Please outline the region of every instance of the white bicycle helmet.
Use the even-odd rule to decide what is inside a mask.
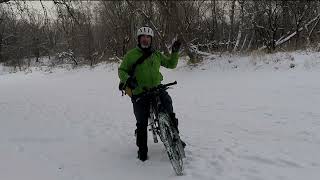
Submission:
[[[149,27],[142,27],[138,29],[137,33],[137,37],[139,37],[141,35],[148,35],[152,37],[154,37],[154,33],[152,29]]]

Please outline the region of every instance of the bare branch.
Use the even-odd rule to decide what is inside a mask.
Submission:
[[[66,0],[59,0],[61,1],[57,0],[53,0],[54,4],[58,5],[62,5],[66,7],[67,11],[72,18],[78,25],[80,24],[77,18],[75,17],[73,8],[68,4],[67,5]]]
[[[9,2],[11,0],[0,0],[0,5],[2,3]]]

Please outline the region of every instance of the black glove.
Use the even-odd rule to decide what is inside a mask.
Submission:
[[[126,85],[124,83],[120,82],[119,85],[119,90],[121,91],[125,89],[124,85]]]
[[[135,89],[138,85],[137,80],[135,78],[131,77],[129,77],[126,82],[126,86],[130,88],[131,89]]]
[[[172,50],[173,54],[174,52],[178,52],[180,49],[181,44],[180,40],[176,40],[173,44],[172,46]]]

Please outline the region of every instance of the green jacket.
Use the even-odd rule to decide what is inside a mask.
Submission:
[[[135,71],[134,75],[136,78],[138,85],[138,87],[133,90],[133,95],[136,95],[142,93],[144,88],[148,89],[156,86],[160,84],[163,79],[163,77],[159,70],[161,65],[167,68],[173,69],[177,67],[179,57],[178,52],[170,54],[170,57],[167,57],[158,51],[156,51],[146,59],[141,64],[137,65]],[[126,53],[120,66],[118,70],[118,75],[120,79],[121,83],[125,83],[129,77],[128,73],[133,65],[142,55],[142,50],[138,47],[132,49]]]

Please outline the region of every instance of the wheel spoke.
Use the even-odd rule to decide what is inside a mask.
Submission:
[[[183,175],[183,161],[182,159],[183,157],[180,151],[177,143],[180,143],[178,142],[173,142],[175,141],[179,141],[179,139],[175,140],[174,139],[174,134],[172,131],[172,129],[170,125],[169,127],[169,122],[170,120],[168,115],[166,114],[161,113],[159,116],[160,116],[159,120],[160,125],[161,139],[162,140],[164,144],[170,161],[174,170],[177,175]],[[176,137],[179,138],[179,137],[180,136]]]

